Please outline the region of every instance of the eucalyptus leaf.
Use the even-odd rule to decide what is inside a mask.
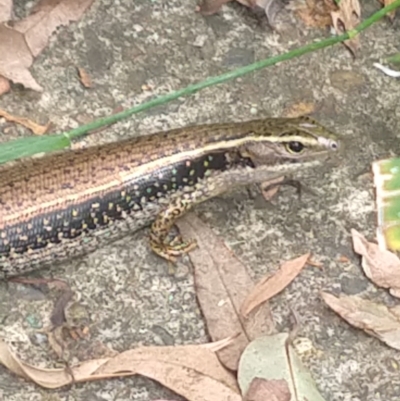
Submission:
[[[238,376],[239,386],[243,396],[247,393],[250,386],[255,378],[264,379],[268,381],[285,381],[287,384],[292,396],[291,401],[325,401],[318,391],[309,371],[303,366],[298,356],[291,345],[287,343],[288,333],[280,333],[275,335],[258,337],[247,346],[242,355],[239,363]]]

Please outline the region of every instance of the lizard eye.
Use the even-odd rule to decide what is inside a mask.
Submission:
[[[292,154],[299,154],[303,152],[305,148],[303,144],[301,142],[295,141],[290,141],[292,142],[288,142],[285,146],[287,151]]]

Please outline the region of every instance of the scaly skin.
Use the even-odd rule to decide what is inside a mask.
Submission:
[[[336,136],[307,116],[293,119],[265,119],[239,123],[217,124],[189,127],[83,149],[71,150],[48,155],[42,158],[24,160],[0,167],[0,272],[5,276],[17,275],[83,255],[109,242],[152,223],[150,241],[152,249],[161,256],[170,260],[194,247],[194,243],[175,241],[171,244],[166,243],[166,237],[175,220],[194,205],[237,187],[266,180],[306,166],[315,166],[324,156],[338,149],[338,140]]]

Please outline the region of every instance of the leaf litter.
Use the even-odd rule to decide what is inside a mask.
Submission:
[[[72,21],[78,21],[94,0],[41,0],[34,8],[32,13],[24,19],[14,22],[13,27],[10,27],[4,24],[0,24],[0,53],[2,56],[0,59],[0,75],[15,83],[21,84],[25,87],[39,92],[43,90],[31,74],[29,69],[33,63],[35,57],[47,46],[49,39],[58,27],[67,25]]]
[[[364,330],[366,333],[375,337],[389,346],[400,351],[400,305],[390,308],[382,304],[375,303],[356,296],[351,296],[341,295],[339,298],[326,292],[321,292],[321,296],[325,303],[341,317],[354,327]]]
[[[268,305],[255,311],[256,305],[244,317],[240,312],[249,291],[255,287],[245,267],[214,233],[192,213],[177,222],[182,234],[196,239],[201,247],[191,252],[190,257],[195,267],[195,280],[198,297],[211,337],[215,342],[210,344],[167,347],[141,347],[118,354],[108,353],[108,358],[89,359],[74,367],[68,366],[64,369],[43,369],[27,364],[16,357],[6,344],[0,342],[0,362],[15,373],[46,388],[57,388],[73,383],[139,374],[155,380],[191,401],[209,401],[227,399],[234,401],[242,400],[236,379],[231,372],[238,369],[245,350],[261,338],[269,342],[271,337],[266,335],[276,331]],[[270,401],[286,401],[288,392],[286,382],[262,380],[252,383],[251,393],[246,389],[246,401],[259,401],[268,394]],[[309,253],[284,264],[289,269],[290,265],[294,269],[282,280],[284,268],[277,272],[279,289],[291,282],[308,260]],[[63,347],[57,343],[56,352],[59,347],[57,354],[64,356]],[[57,320],[64,320],[62,313],[57,313]],[[274,343],[274,347],[280,348],[279,344]],[[317,397],[309,400],[322,400]]]
[[[238,381],[242,394],[246,394],[248,401],[259,401],[263,400],[274,401],[325,401],[318,391],[309,371],[305,368],[291,344],[292,335],[287,333],[279,333],[273,335],[260,337],[252,341],[246,348],[241,357],[238,372]],[[250,392],[252,398],[248,397]]]
[[[40,54],[43,49],[47,46],[50,36],[55,32],[58,27],[67,25],[71,22],[78,21],[94,0],[41,0],[34,8],[31,14],[27,17],[15,23],[14,28],[23,34],[33,56],[35,57]]]
[[[189,401],[216,401],[225,400],[242,401],[234,376],[222,367],[213,351],[209,348],[218,344],[191,345],[159,347],[142,347],[125,351],[113,357],[96,359],[84,362],[77,366],[67,369],[48,369],[36,367],[24,362],[17,357],[4,342],[0,341],[0,363],[19,376],[28,379],[45,388],[52,389],[60,388],[69,384],[117,377],[130,376],[139,374],[154,380],[169,388],[184,397]]]
[[[241,354],[248,343],[253,339],[263,334],[272,333],[275,329],[270,310],[267,306],[245,317],[240,313],[240,308],[249,291],[255,286],[246,268],[226,246],[222,240],[205,224],[194,214],[190,213],[177,222],[180,231],[184,237],[197,239],[198,248],[190,252],[190,258],[194,266],[194,277],[197,297],[205,319],[210,337],[213,341],[217,341],[227,336],[234,336],[240,334],[231,345],[221,350],[218,355],[222,363],[231,370],[236,370]]]
[[[346,32],[350,31],[355,28],[356,25],[360,23],[361,9],[360,5],[359,0],[341,0],[338,5],[339,9],[336,11],[331,12],[331,14],[333,25],[337,34],[340,35]],[[347,40],[343,42],[349,49],[354,56],[359,46],[359,37],[357,36]]]
[[[49,38],[56,28],[60,25],[64,25],[71,21],[79,19],[79,17],[73,17],[74,14],[68,14],[70,10],[66,4],[76,6],[75,10],[80,9],[83,13],[92,2],[92,0],[84,2],[72,1],[67,0],[63,2],[48,0],[44,0],[38,4],[33,14],[27,18],[15,24],[15,29],[26,36],[26,39],[29,44],[29,52],[26,52],[27,49],[21,44],[20,35],[12,29],[4,25],[0,26],[0,40],[2,34],[5,35],[11,29],[13,32],[11,36],[15,35],[14,39],[20,44],[17,48],[21,56],[19,65],[17,62],[17,69],[23,77],[22,80],[26,79],[27,85],[24,86],[30,87],[35,90],[42,90],[27,70],[33,61],[32,54],[36,56],[46,47]],[[83,363],[73,371],[73,375],[76,381],[94,380],[107,377],[113,377],[122,375],[143,374],[154,379],[164,384],[164,381],[168,382],[167,373],[171,367],[166,367],[171,361],[171,355],[176,355],[178,349],[185,347],[184,355],[189,355],[188,349],[191,347],[197,347],[193,354],[198,351],[199,346],[184,346],[182,347],[147,347],[126,351],[113,358],[109,358],[89,361]],[[69,383],[71,379],[70,375],[66,374],[65,370],[59,370],[39,369],[23,363],[16,357],[12,353],[4,343],[0,343],[0,362],[22,376],[27,377],[37,375],[36,379],[51,377],[53,373],[58,377],[58,381],[53,382],[41,381],[39,379],[39,384],[49,388],[55,388]],[[255,331],[262,330],[257,333],[245,333],[248,338],[247,345],[255,343],[254,338],[261,333],[263,328],[267,327],[270,331],[274,329],[273,323],[269,311],[262,319],[256,319],[257,327]],[[228,381],[218,381],[218,385],[223,384],[221,391],[215,399],[221,399],[229,394],[230,399],[235,400],[238,395],[235,381],[230,377]],[[255,389],[255,396],[246,394],[248,401],[255,399],[258,393],[275,387],[276,382],[261,379],[256,381],[252,380],[250,388]],[[293,278],[286,276],[285,280],[281,283],[282,289],[291,282],[291,281],[301,270],[304,266],[310,254],[306,254],[294,261],[287,262],[296,262],[298,271]],[[389,321],[394,315],[397,320],[400,315],[400,311],[395,308],[390,309],[385,307],[386,311],[380,305],[369,303],[368,306],[374,305],[378,305],[378,310],[384,317],[390,316]],[[233,295],[235,291],[228,295],[233,300],[234,314],[243,326],[243,321],[238,312],[238,306],[240,298],[244,296],[242,291],[237,299]],[[249,305],[241,304],[245,311],[244,315],[246,316],[252,312],[254,308],[274,295],[273,292],[265,296],[263,301],[258,301],[249,309]],[[177,390],[169,385],[166,386],[189,399],[201,399],[195,396],[186,388]],[[189,377],[192,372],[189,373],[190,368],[183,362],[182,366],[176,367],[176,371],[182,373],[183,376]],[[150,366],[160,367],[156,377],[151,376],[154,374]],[[281,390],[287,388],[286,382],[282,381],[277,381]],[[160,362],[160,351],[161,351],[169,356]],[[139,366],[132,367],[132,363],[135,359],[138,355]],[[287,392],[283,391],[284,396],[279,398],[275,398],[277,401],[286,400]],[[224,255],[218,255],[218,259],[217,264],[227,256],[225,253]],[[47,26],[42,31],[40,27],[44,20]],[[228,373],[219,365],[222,376]],[[306,258],[302,267],[300,267],[299,259],[303,260],[306,256]],[[233,254],[225,247],[226,253],[231,253],[228,256],[235,258]],[[202,379],[205,383],[210,377],[206,375]],[[227,301],[222,299],[222,303],[218,303],[218,306],[224,305]],[[231,263],[233,259],[226,259],[225,264]],[[4,67],[0,60],[0,73]],[[379,338],[379,330],[375,330],[375,335]],[[196,368],[198,368],[198,360],[195,356]],[[236,259],[233,263],[240,265],[240,262]],[[390,339],[384,339],[382,341],[391,343]],[[254,293],[250,293],[248,297],[255,297]],[[169,354],[167,348],[174,348]],[[204,391],[204,388],[210,388],[200,386],[200,390]],[[366,330],[374,332],[369,326]],[[150,364],[146,366],[146,362],[153,360]],[[279,282],[279,273],[275,279]],[[268,282],[271,277],[262,280]],[[250,326],[254,329],[254,320]],[[388,328],[396,327],[388,324]],[[211,380],[206,384],[215,383]],[[197,231],[198,225],[197,222],[195,231]],[[245,266],[240,266],[246,271]],[[246,273],[243,277],[246,277],[245,281],[247,281]],[[211,366],[206,362],[208,368]],[[0,45],[0,51],[2,50],[1,43]],[[17,78],[14,82],[19,82]],[[250,286],[254,286],[251,281]],[[383,312],[388,312],[386,316]],[[190,367],[194,370],[196,369],[192,366]],[[226,392],[228,387],[230,391]],[[161,378],[157,375],[160,373]],[[247,290],[251,287],[247,286]],[[46,374],[42,375],[43,371]],[[65,382],[66,378],[69,381]],[[84,82],[81,83],[86,86]],[[248,298],[245,300],[248,302]]]
[[[245,317],[261,304],[267,301],[287,287],[297,276],[302,270],[310,257],[310,252],[295,259],[283,263],[278,271],[274,275],[268,274],[258,282],[252,291],[248,294],[241,307],[241,314]]]
[[[400,298],[400,260],[397,255],[387,250],[379,248],[379,245],[368,241],[358,232],[354,228],[351,231],[354,249],[356,253],[362,256],[362,267],[367,277],[375,284],[380,287],[389,289],[390,294],[395,297]]]
[[[290,10],[293,10],[299,17],[303,21],[306,26],[316,28],[325,28],[331,25],[332,21],[331,12],[337,10],[338,8],[336,4],[333,0],[294,0],[286,7]]]
[[[4,110],[0,109],[0,117],[4,118],[8,121],[17,123],[31,130],[34,134],[38,135],[42,135],[48,132],[50,128],[51,124],[51,123],[45,124],[47,125],[42,125],[38,124],[31,120],[27,118],[18,116],[15,116],[9,113]]]

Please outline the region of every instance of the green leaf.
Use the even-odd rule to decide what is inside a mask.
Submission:
[[[243,395],[247,394],[252,382],[257,378],[263,379],[273,385],[278,381],[286,384],[292,396],[290,400],[324,401],[324,398],[320,395],[308,370],[302,364],[299,358],[293,348],[288,342],[288,333],[279,333],[274,335],[259,337],[252,341],[246,348],[241,356],[238,371],[238,382]]]
[[[63,149],[70,146],[70,140],[65,134],[53,134],[55,135],[34,136],[18,139],[3,143],[0,147],[0,164],[4,163],[23,157],[33,156],[35,154],[45,153]]]
[[[376,190],[376,199],[378,219],[378,227],[377,232],[378,242],[381,247],[395,251],[400,250],[400,158],[392,158],[374,162],[372,166],[374,177],[374,182]]]
[[[400,64],[400,53],[398,53],[394,55],[386,58],[387,62],[395,64]]]

